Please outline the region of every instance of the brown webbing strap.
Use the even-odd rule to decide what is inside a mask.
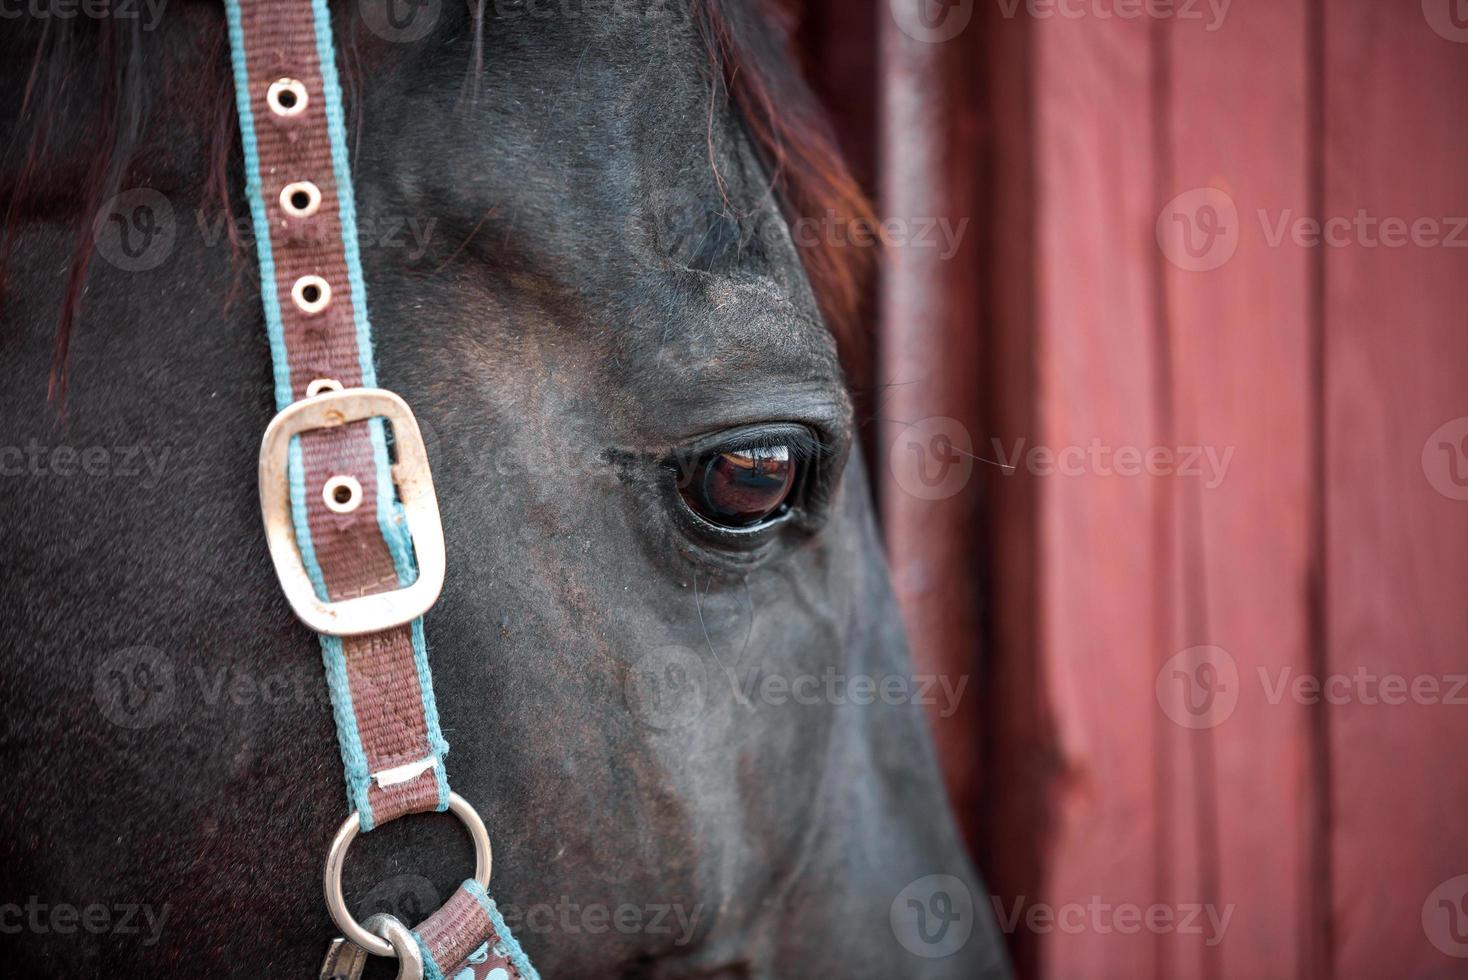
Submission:
[[[363,831],[408,813],[447,808],[451,800],[421,621],[442,580],[442,536],[417,426],[401,400],[377,389],[335,57],[326,0],[226,0],[247,182],[261,273],[262,303],[273,356],[278,414],[261,450],[262,503],[274,561],[294,610],[320,635],[351,803]],[[430,980],[471,969],[474,975],[539,980],[480,885],[471,879],[415,933]],[[407,520],[426,499],[437,541],[432,553]],[[332,915],[359,944],[372,940],[341,907]],[[340,906],[339,863],[347,845],[337,843],[327,864],[337,868],[336,901]],[[383,415],[391,418],[398,460],[393,461]],[[488,837],[484,837],[483,879],[488,880]],[[424,589],[431,554],[436,577]]]
[[[529,980],[534,974],[518,945],[510,935],[493,903],[472,879],[464,883],[437,912],[415,930],[427,960],[434,964],[459,964],[443,972],[457,980],[471,980],[463,975],[463,970],[470,969],[473,980],[483,980],[494,975],[497,968],[512,980]],[[484,938],[486,928],[495,937],[489,941]]]
[[[365,322],[365,298],[349,273],[345,230],[355,215],[343,216],[343,198],[350,200],[350,187],[340,187],[332,153],[328,114],[331,107],[319,53],[312,6],[300,0],[242,0],[239,6],[259,180],[259,201],[264,210],[274,281],[262,280],[262,291],[270,289],[279,320],[277,356],[278,397],[294,402],[322,389],[375,387],[370,350],[357,321]],[[414,647],[413,627],[406,624],[377,634],[324,641],[336,707],[350,798],[367,831],[406,813],[445,808],[447,789],[441,761],[446,745],[435,746],[436,718],[429,717]],[[383,529],[403,537],[387,488],[386,523],[380,501],[383,468],[376,457],[386,452],[381,422],[373,419],[299,434],[300,493],[294,503],[298,529],[303,515],[316,570],[321,597],[334,600],[396,590],[402,574]],[[328,480],[345,476],[357,481],[357,507],[344,513],[330,508],[322,492]],[[378,774],[432,758],[434,766],[403,782],[382,781]],[[319,311],[300,301],[299,292],[315,284],[325,302]],[[294,207],[286,188],[295,187],[306,207]]]

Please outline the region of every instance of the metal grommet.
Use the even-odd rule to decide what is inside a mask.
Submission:
[[[360,814],[354,811],[340,827],[331,844],[324,869],[323,880],[327,909],[333,921],[347,939],[377,956],[394,956],[394,948],[389,942],[364,929],[355,919],[347,908],[343,894],[341,877],[345,858],[350,845],[360,831]],[[474,879],[481,888],[488,888],[492,870],[492,853],[490,839],[484,823],[472,806],[458,794],[449,792],[448,809],[458,817],[469,832],[475,848],[475,868]]]
[[[299,278],[292,287],[292,299],[297,308],[308,316],[320,313],[331,303],[331,286],[324,278],[314,275],[307,275]]]
[[[354,511],[362,504],[363,492],[360,482],[350,475],[337,475],[328,479],[323,488],[322,496],[326,507],[337,514],[346,514]]]
[[[281,191],[279,197],[280,207],[288,216],[301,219],[314,215],[320,208],[322,201],[321,190],[311,181],[298,181],[286,185]]]
[[[305,392],[306,397],[314,397],[322,393],[339,391],[343,390],[342,384],[334,379],[322,378],[317,378],[308,383]]]
[[[423,980],[425,967],[422,952],[410,929],[394,916],[384,913],[378,913],[369,918],[365,924],[367,929],[390,944],[393,954],[400,961],[396,980]]]
[[[291,78],[280,78],[270,85],[266,94],[267,104],[275,115],[282,117],[293,117],[303,113],[309,100],[305,85],[301,81]]]

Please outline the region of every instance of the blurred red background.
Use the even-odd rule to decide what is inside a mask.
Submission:
[[[1468,975],[1468,765],[1468,687],[1468,363],[1468,2],[1434,0],[792,0],[799,46],[849,157],[894,238],[870,305],[877,347],[865,431],[895,577],[919,670],[972,679],[956,714],[932,717],[952,798],[998,910],[1079,909],[1067,928],[1024,917],[1004,927],[1022,975],[1036,977],[1440,977]],[[1096,906],[1170,910],[1171,919],[1133,929]],[[1228,914],[1226,930],[1179,928],[1194,903]]]

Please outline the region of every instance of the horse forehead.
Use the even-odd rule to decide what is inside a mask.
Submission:
[[[580,359],[555,343],[572,339],[583,354],[602,359],[593,374],[626,390],[684,386],[739,387],[748,372],[841,384],[839,364],[765,173],[727,100],[715,97],[708,74],[709,53],[692,19],[692,4],[668,3],[574,5],[543,2],[485,17],[480,81],[472,98],[461,94],[468,57],[461,64],[420,64],[382,85],[399,85],[400,96],[375,102],[383,120],[369,120],[362,146],[368,155],[361,176],[388,189],[366,207],[440,216],[439,242],[468,240],[459,257],[475,263],[476,288],[492,293],[491,307],[510,316],[482,318],[471,327],[475,336],[536,334],[548,342],[515,347],[552,360]]]
[[[725,134],[711,131],[710,112],[721,126],[733,118],[726,101],[712,98],[709,51],[693,18],[694,3],[610,1],[588,4],[532,0],[525,4],[495,3],[485,10],[482,28],[452,22],[445,12],[446,52],[425,58],[411,50],[385,51],[384,61],[361,78],[369,117],[364,148],[375,130],[382,138],[412,137],[394,151],[453,180],[497,188],[504,197],[532,197],[538,192],[582,192],[598,182],[614,193],[619,171],[630,172],[648,160],[676,169],[689,167],[694,150],[705,151]]]

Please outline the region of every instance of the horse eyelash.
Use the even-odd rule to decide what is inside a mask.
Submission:
[[[785,428],[732,433],[726,438],[700,446],[696,450],[682,449],[673,454],[674,459],[695,460],[714,454],[747,450],[786,447],[798,463],[806,464],[817,463],[833,454],[833,448],[814,432],[803,427],[790,426]]]

